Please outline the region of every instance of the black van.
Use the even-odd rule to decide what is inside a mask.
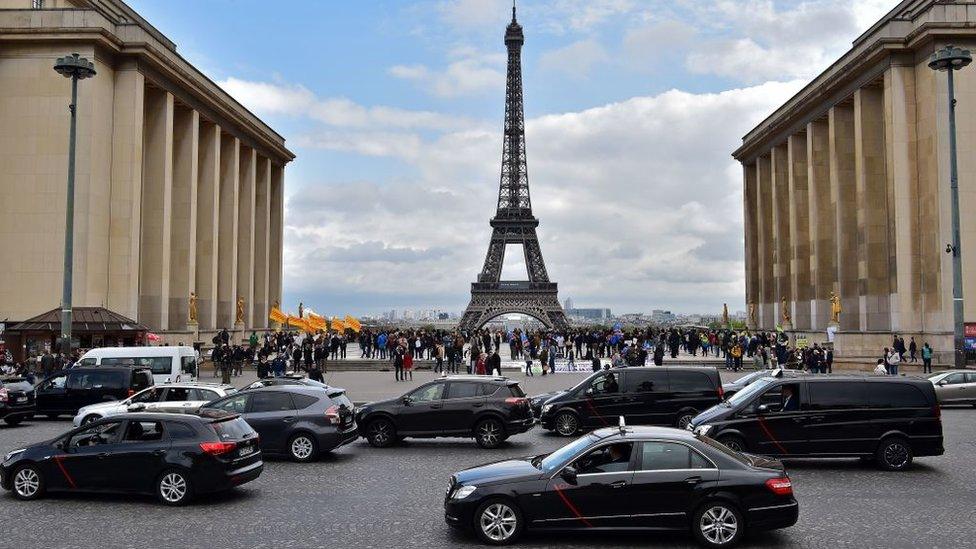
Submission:
[[[151,368],[111,367],[99,366],[78,368],[61,371],[48,377],[36,385],[36,413],[52,418],[62,415],[75,415],[81,407],[100,402],[124,399],[154,384]]]
[[[685,427],[697,413],[722,401],[723,390],[718,370],[713,367],[688,366],[616,368],[595,373],[573,388],[546,401],[542,406],[541,425],[564,436],[570,436],[582,429],[586,430],[616,425],[620,416],[624,416],[628,425],[659,425]]]
[[[921,378],[842,375],[796,377],[767,377],[752,383],[726,401],[700,414],[692,420],[689,429],[700,429],[702,433],[736,450],[782,457],[850,457],[873,458],[882,469],[901,470],[910,466],[914,456],[931,456],[944,454],[941,415],[933,385]]]

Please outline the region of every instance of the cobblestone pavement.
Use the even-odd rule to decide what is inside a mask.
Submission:
[[[20,503],[7,493],[0,494],[0,513],[6,525],[0,546],[9,547],[238,547],[452,547],[476,545],[474,538],[453,532],[443,522],[442,499],[450,474],[459,469],[497,459],[548,452],[568,442],[538,428],[513,438],[499,450],[485,451],[465,439],[410,440],[398,447],[377,451],[363,442],[352,443],[315,463],[305,465],[269,460],[261,478],[225,495],[201,499],[184,509],[162,507],[151,498],[104,495],[53,495],[39,502]],[[976,484],[973,479],[976,451],[976,409],[960,408],[943,411],[947,455],[918,460],[915,469],[905,473],[885,473],[852,460],[795,461],[787,463],[801,507],[800,523],[790,529],[752,536],[745,546],[823,548],[963,547],[972,545],[972,525],[976,519]],[[682,535],[530,535],[523,540],[524,547],[691,547],[691,539]],[[59,435],[70,427],[70,422],[37,420],[14,428],[0,427],[0,452]],[[537,391],[563,385],[583,374],[566,374],[527,381],[526,386]],[[348,379],[338,380],[362,394],[370,394]],[[380,383],[382,392],[410,384]],[[373,383],[361,373],[348,373],[358,375],[357,382]]]

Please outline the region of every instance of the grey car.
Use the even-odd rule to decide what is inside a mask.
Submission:
[[[976,372],[960,370],[951,370],[930,375],[928,379],[934,384],[937,397],[941,404],[970,404],[976,407]]]

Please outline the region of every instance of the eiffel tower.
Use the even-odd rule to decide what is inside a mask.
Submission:
[[[476,330],[493,318],[505,313],[522,313],[537,319],[550,328],[562,330],[568,327],[568,322],[557,296],[557,284],[549,280],[536,232],[539,222],[532,214],[528,182],[525,143],[522,81],[520,56],[525,37],[516,19],[516,11],[513,4],[512,19],[506,30],[505,41],[508,53],[505,120],[500,187],[496,214],[490,221],[493,231],[482,272],[471,288],[472,298],[459,324],[462,330]],[[528,273],[528,281],[501,281],[501,273],[507,244],[522,244]]]

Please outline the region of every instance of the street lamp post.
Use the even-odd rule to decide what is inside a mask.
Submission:
[[[96,73],[93,62],[81,57],[77,52],[67,56],[58,58],[53,69],[63,76],[71,79],[71,102],[69,106],[70,119],[67,186],[66,215],[64,257],[63,287],[61,319],[61,348],[65,358],[71,354],[72,297],[73,233],[76,132],[76,114],[78,80],[93,77]]]
[[[956,368],[964,368],[966,363],[964,344],[964,319],[961,254],[960,224],[955,119],[954,72],[967,66],[973,61],[970,51],[948,45],[932,54],[928,66],[934,70],[947,72],[948,76],[950,179],[952,243],[947,246],[947,252],[953,255],[953,301],[954,323],[954,364]]]

